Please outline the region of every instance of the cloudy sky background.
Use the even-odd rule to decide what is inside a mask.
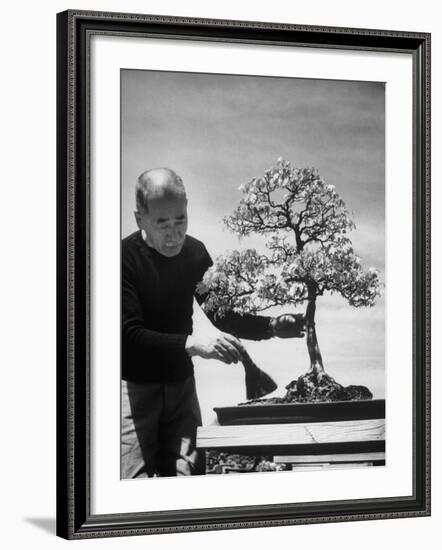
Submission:
[[[173,169],[183,178],[189,199],[189,234],[202,240],[213,257],[227,249],[263,246],[261,241],[251,238],[240,241],[223,227],[222,218],[234,209],[241,197],[239,185],[261,175],[281,156],[297,167],[316,167],[326,182],[333,185],[354,214],[356,229],[351,235],[355,249],[366,267],[375,266],[385,278],[385,99],[383,83],[336,81],[267,77],[123,70],[122,78],[122,238],[137,229],[134,220],[134,185],[139,174],[149,168],[167,166]],[[372,308],[352,308],[340,296],[324,296],[317,301],[317,331],[326,371],[342,384],[364,384],[370,388],[375,397],[385,397],[385,332],[384,297]],[[196,359],[195,367],[204,424],[214,420],[213,407],[234,405],[245,399],[243,366]],[[284,395],[285,385],[308,369],[309,363],[305,340],[274,340],[246,343],[251,355],[279,384],[274,395]],[[195,307],[195,331],[208,333],[212,328],[200,309]],[[291,308],[275,309],[269,312],[276,314]]]

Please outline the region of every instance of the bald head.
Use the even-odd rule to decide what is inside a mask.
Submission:
[[[184,246],[188,224],[187,209],[187,201],[184,186],[180,177],[173,171],[167,168],[159,168],[145,171],[138,179],[136,186],[136,199],[137,209],[134,213],[138,227],[142,231],[141,235],[148,246],[154,249],[163,256],[170,257],[178,255]]]
[[[181,178],[172,170],[168,168],[155,168],[142,173],[137,180],[136,189],[136,204],[138,212],[142,213],[148,211],[148,201],[151,200],[167,198],[168,199],[177,199],[186,200],[186,192]]]

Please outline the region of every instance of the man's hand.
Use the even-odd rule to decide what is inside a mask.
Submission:
[[[242,360],[242,356],[244,349],[240,341],[235,337],[220,331],[218,334],[202,339],[197,336],[192,335],[187,338],[185,348],[187,352],[190,356],[198,356],[207,359],[216,359],[228,364],[235,363]]]
[[[305,317],[301,314],[284,314],[270,320],[270,324],[273,335],[282,338],[302,338],[305,334]]]

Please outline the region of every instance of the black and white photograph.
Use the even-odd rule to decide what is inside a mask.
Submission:
[[[285,471],[384,467],[388,459],[385,453],[386,358],[385,353],[385,303],[387,292],[385,266],[385,82],[379,82],[124,69],[120,71],[121,97],[121,373],[120,480],[138,480],[157,477],[228,474],[282,475]]]
[[[295,528],[299,544],[310,544],[313,529],[330,533],[328,524],[348,524],[339,540],[374,545],[372,536],[361,537],[359,521],[422,518],[431,514],[430,170],[431,36],[422,20],[414,28],[385,6],[371,26],[352,23],[327,4],[336,19],[325,27],[317,17],[281,22],[271,6],[267,20],[253,19],[253,10],[237,19],[68,9],[57,14],[57,486],[57,535],[67,539],[153,535],[187,537],[188,532],[270,529],[265,545],[274,544],[273,528]],[[379,535],[374,544],[397,539]],[[233,542],[216,538],[222,547]]]
[[[2,370],[2,547],[8,550],[66,550],[67,541],[85,541],[88,550],[161,550],[386,549],[415,550],[442,538],[442,368],[442,154],[442,31],[439,2],[370,2],[367,10],[348,0],[289,1],[113,0],[38,3],[26,1],[3,6],[2,167]]]

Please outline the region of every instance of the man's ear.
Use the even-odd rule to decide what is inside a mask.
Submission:
[[[137,226],[138,226],[140,230],[141,228],[140,224],[141,220],[141,216],[139,212],[138,211],[134,211],[134,215],[136,220]]]

